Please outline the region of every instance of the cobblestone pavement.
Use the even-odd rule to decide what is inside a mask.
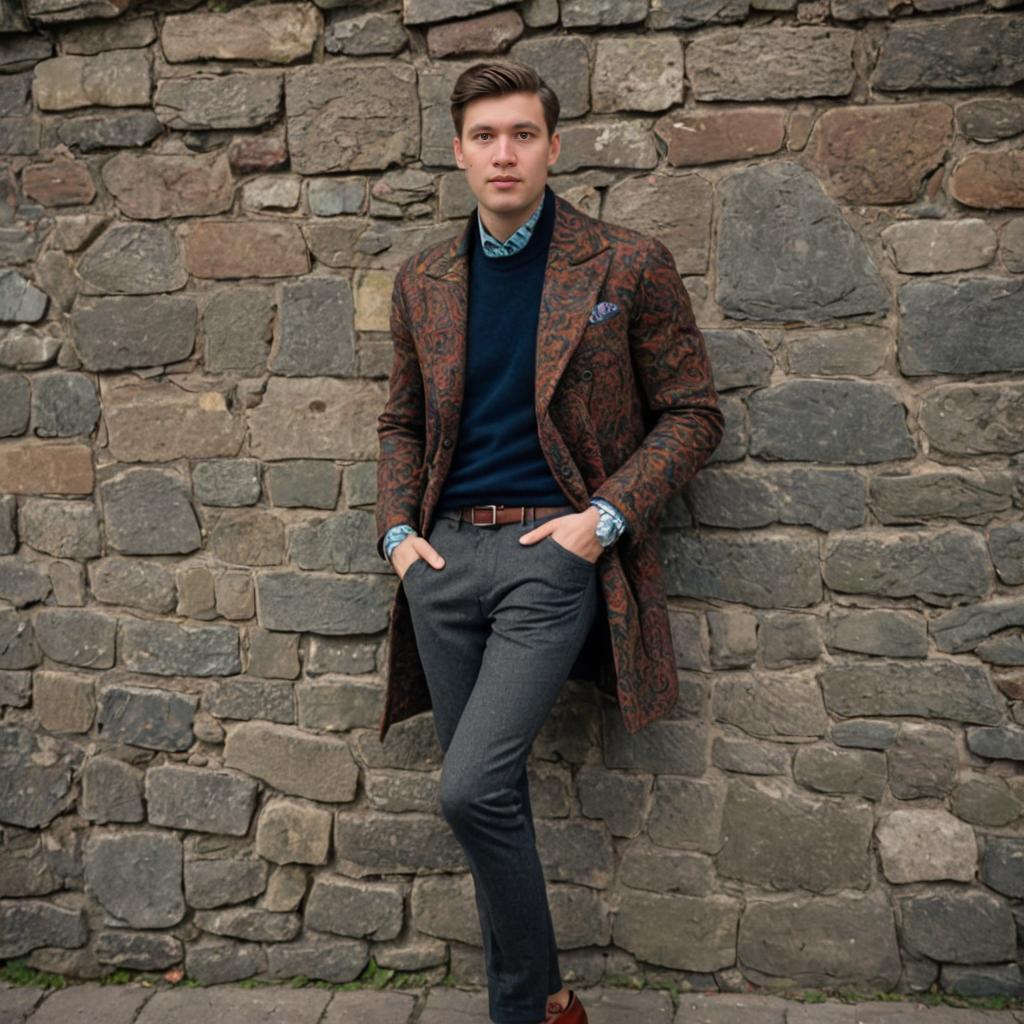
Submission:
[[[488,1024],[486,993],[444,988],[407,990],[356,990],[332,992],[314,988],[241,987],[229,985],[194,988],[147,987],[139,984],[105,985],[86,983],[55,990],[0,985],[0,1024],[194,1024],[198,1021],[219,1024]],[[1024,1024],[1024,1008],[998,1011],[926,1006],[920,1003],[875,1001],[847,1004],[837,1001],[805,1003],[767,995],[683,994],[675,1011],[668,992],[597,988],[578,990],[593,1024],[905,1024]]]

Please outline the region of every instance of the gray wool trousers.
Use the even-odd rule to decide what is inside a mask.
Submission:
[[[563,512],[525,522],[479,527],[443,511],[436,516],[425,537],[446,561],[440,571],[419,558],[408,567],[403,579],[415,636],[433,706],[436,734],[444,754],[439,799],[441,812],[466,855],[473,877],[487,973],[490,1018],[501,1024],[542,1024],[548,996],[562,988],[556,942],[535,835],[526,766],[531,745],[552,707],[593,622],[600,598],[596,565],[548,537],[530,545],[519,545],[519,537]]]

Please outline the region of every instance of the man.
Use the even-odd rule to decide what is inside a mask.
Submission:
[[[552,192],[546,177],[560,150],[557,97],[530,67],[505,61],[474,64],[460,75],[451,97],[454,155],[478,204],[460,236],[409,257],[398,270],[392,299],[391,328],[395,351],[386,406],[378,421],[378,550],[400,577],[389,626],[387,697],[379,728],[382,742],[390,725],[430,707],[444,757],[439,804],[470,862],[483,938],[491,1019],[496,1022],[588,1024],[577,993],[562,987],[556,945],[535,838],[525,769],[530,747],[567,677],[579,673],[616,699],[629,733],[672,710],[678,692],[656,528],[664,502],[699,470],[721,439],[724,425],[703,341],[671,254],[658,240],[592,219]]]

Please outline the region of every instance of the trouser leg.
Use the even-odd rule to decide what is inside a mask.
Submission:
[[[438,572],[422,565],[411,579],[410,608],[432,696],[441,700],[439,734],[445,749],[440,798],[442,812],[465,852],[473,873],[487,965],[490,1017],[497,1022],[536,1024],[544,1019],[546,997],[561,987],[554,934],[534,831],[525,764],[533,741],[555,701],[597,611],[597,568],[549,539],[524,547],[516,538],[537,523],[486,529],[463,524],[431,531],[431,541],[446,558],[446,568]],[[449,671],[452,663],[463,672],[478,652],[481,615],[485,624],[485,642],[477,673],[466,696],[466,677]]]

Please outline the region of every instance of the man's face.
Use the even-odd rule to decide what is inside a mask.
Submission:
[[[468,183],[479,204],[481,217],[487,230],[503,232],[502,241],[528,218],[539,201],[547,181],[548,169],[557,159],[561,147],[558,131],[548,137],[541,100],[536,93],[518,92],[473,100],[465,107],[462,136],[452,138],[457,165],[465,171]],[[503,185],[499,179],[509,179]]]

